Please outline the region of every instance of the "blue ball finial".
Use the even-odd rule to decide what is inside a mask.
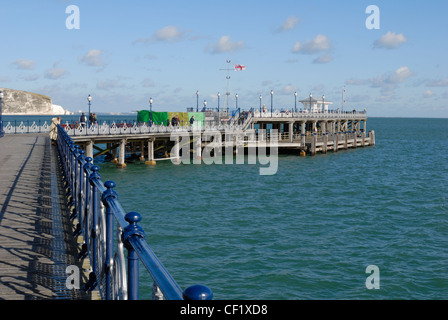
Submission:
[[[202,285],[194,285],[185,289],[183,293],[183,296],[185,300],[212,300],[213,296],[212,290],[207,287]]]
[[[137,223],[141,221],[142,217],[140,213],[136,212],[130,212],[125,215],[125,220],[130,224]]]
[[[110,180],[109,180],[105,182],[104,185],[106,188],[110,189],[115,187],[116,185],[116,183],[114,181]]]

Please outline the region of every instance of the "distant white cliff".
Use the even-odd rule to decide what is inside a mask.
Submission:
[[[4,95],[2,109],[4,115],[62,115],[73,114],[70,111],[65,109],[61,106],[53,104],[51,98],[47,96],[35,93],[5,88],[0,88]]]

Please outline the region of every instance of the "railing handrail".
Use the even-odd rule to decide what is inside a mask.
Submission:
[[[71,198],[69,206],[73,211],[71,218],[77,218],[79,222],[79,234],[83,235],[84,243],[82,256],[89,256],[93,268],[84,290],[91,290],[97,286],[100,290],[101,296],[107,299],[125,298],[133,300],[138,299],[138,290],[139,274],[138,265],[140,260],[150,274],[156,286],[163,294],[164,298],[169,300],[188,299],[210,299],[214,296],[209,288],[199,285],[191,286],[183,291],[160,261],[144,239],[144,231],[138,224],[142,216],[134,211],[126,214],[119,201],[116,192],[112,189],[117,185],[112,181],[102,182],[98,167],[91,164],[92,158],[84,156],[84,151],[79,148],[63,128],[58,124],[58,138],[57,143],[67,184]],[[118,235],[116,239],[116,251],[114,241],[114,221],[118,222]],[[123,250],[124,246],[128,251],[128,266],[126,272]]]
[[[197,131],[198,127],[189,125],[189,122],[185,122],[184,125],[175,126],[160,124],[154,124],[140,123],[135,120],[124,119],[115,121],[111,120],[93,123],[85,127],[75,123],[78,121],[66,121],[62,125],[68,133],[70,135],[78,136],[83,135],[108,135],[129,134],[162,133],[169,133],[177,131],[186,131],[188,132]],[[243,120],[243,125],[236,125],[241,114],[239,107],[232,112],[232,116],[226,125],[218,124],[200,126],[201,130],[206,130],[210,128],[217,129],[226,129],[245,130],[252,119],[256,119],[266,118],[270,119],[275,118],[291,118],[307,120],[322,120],[335,121],[340,119],[355,120],[362,120],[366,119],[366,111],[355,111],[327,110],[318,112],[305,110],[296,111],[292,110],[281,111],[277,110],[273,112],[261,112],[255,108],[251,108],[246,114]],[[4,134],[19,133],[48,133],[50,130],[50,126],[47,121],[35,120],[29,120],[23,121],[13,120],[3,124]]]

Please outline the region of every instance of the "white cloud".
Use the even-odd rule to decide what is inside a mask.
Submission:
[[[68,73],[66,69],[60,68],[57,67],[58,63],[53,64],[53,68],[47,69],[45,73],[45,78],[53,80],[59,79],[66,75]]]
[[[107,80],[99,80],[96,85],[97,89],[102,90],[108,91],[112,89],[118,88],[122,88],[125,86],[123,85],[118,83],[118,81],[114,80],[109,80],[105,79]]]
[[[35,68],[35,62],[31,60],[23,59],[19,59],[11,63],[15,65],[16,65],[17,69],[26,70],[31,70]]]
[[[395,72],[386,77],[386,82],[394,84],[403,82],[408,78],[412,76],[413,76],[413,72],[407,67],[406,66],[398,68]]]
[[[413,76],[413,73],[408,67],[404,66],[399,68],[395,71],[391,73],[385,74],[379,76],[374,78],[370,78],[368,81],[372,87],[381,87],[389,85],[393,85],[404,82],[407,79],[412,76]]]
[[[296,88],[290,85],[286,85],[286,86],[276,92],[276,94],[281,95],[289,95],[293,94],[298,90]]]
[[[294,16],[290,16],[277,28],[276,28],[275,32],[281,32],[294,29],[297,24],[298,24],[299,20],[298,18]]]
[[[414,75],[412,71],[406,66],[404,66],[399,68],[392,72],[386,73],[379,76],[370,78],[366,80],[360,79],[350,79],[345,82],[348,85],[368,85],[373,88],[380,88],[381,96],[377,97],[377,101],[390,101],[392,98],[396,88],[401,83],[405,82],[406,80]]]
[[[159,41],[178,41],[182,40],[184,36],[184,32],[182,32],[175,26],[167,26],[159,30],[154,33],[154,38]]]
[[[407,38],[402,34],[398,34],[389,31],[379,39],[374,42],[374,48],[390,49],[394,49],[407,42]]]
[[[355,79],[351,78],[353,79],[349,79],[345,81],[345,84],[348,85],[365,85],[366,83],[366,81],[361,79]]]
[[[98,67],[103,67],[106,65],[103,60],[103,51],[97,49],[93,49],[89,51],[84,55],[85,56],[79,57],[79,61],[89,66]]]
[[[329,50],[331,47],[330,41],[325,35],[319,34],[314,39],[310,40],[309,41],[302,44],[301,42],[296,42],[292,50],[293,53],[311,54],[320,53],[318,52]]]
[[[33,75],[29,75],[25,77],[24,78],[25,81],[34,81],[39,79],[39,75],[35,74],[31,74]]]
[[[430,90],[428,90],[424,92],[423,95],[425,98],[429,98],[433,96],[435,94]]]
[[[158,30],[154,32],[152,36],[148,38],[140,38],[133,42],[135,43],[142,42],[142,43],[153,42],[177,42],[183,40],[185,36],[185,32],[181,31],[178,27],[170,25]]]
[[[206,52],[210,50],[212,54],[228,52],[233,54],[233,51],[241,50],[244,46],[244,41],[241,40],[237,42],[232,41],[230,36],[224,35],[219,40],[216,44],[209,45],[206,49]]]
[[[448,78],[441,80],[433,80],[428,82],[427,85],[429,87],[448,87]]]
[[[327,63],[333,61],[333,56],[329,54],[324,54],[320,56],[313,60],[313,63],[318,64],[322,64]]]

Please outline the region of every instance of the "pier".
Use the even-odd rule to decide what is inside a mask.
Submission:
[[[213,295],[210,289],[201,285],[192,285],[183,290],[171,276],[145,240],[145,232],[138,224],[143,217],[137,212],[125,212],[118,201],[114,181],[102,181],[98,168],[71,139],[62,127],[58,125],[58,140],[53,146],[47,133],[7,134],[0,139],[0,234],[0,300],[44,300],[53,299],[76,300],[82,299],[127,300],[139,300],[139,264],[143,265],[154,281],[147,284],[153,291],[152,300],[200,300],[211,299]]]
[[[346,112],[329,111],[275,112],[261,112],[257,109],[251,109],[247,112],[237,114],[225,124],[217,123],[209,123],[198,126],[177,126],[140,123],[125,124],[120,126],[105,124],[93,125],[87,128],[75,128],[65,125],[65,129],[71,137],[85,152],[87,156],[93,159],[101,155],[106,155],[110,161],[117,163],[117,167],[126,167],[126,159],[133,158],[153,166],[158,160],[175,159],[181,156],[179,152],[183,144],[188,143],[181,139],[186,136],[191,138],[188,149],[193,157],[201,159],[204,148],[212,143],[220,148],[229,148],[229,136],[237,137],[230,142],[235,154],[239,151],[247,153],[249,149],[271,144],[271,133],[276,132],[275,143],[279,153],[295,154],[299,156],[313,156],[319,153],[336,152],[349,149],[375,145],[375,131],[367,131],[367,117],[365,111],[360,112],[356,111]],[[199,142],[193,139],[195,134],[202,135]]]
[[[81,264],[76,260],[78,246],[69,226],[67,219],[69,210],[64,201],[64,194],[60,183],[61,177],[58,169],[56,149],[52,148],[47,134],[26,134],[22,135],[6,135],[0,139],[0,219],[0,300],[75,299],[95,299],[95,294],[68,290],[65,284],[67,276],[65,272],[67,265],[74,265],[81,268]]]
[[[327,109],[329,102],[302,100],[306,107],[302,110],[270,111],[252,108],[244,113],[237,109],[231,114],[214,112],[210,110],[204,112],[206,121],[196,123],[193,127],[187,122],[177,125],[133,121],[125,123],[114,122],[110,123],[96,123],[89,126],[80,126],[66,122],[61,125],[74,142],[95,162],[95,157],[104,156],[106,160],[116,163],[119,168],[126,167],[129,159],[143,161],[149,165],[155,165],[157,161],[178,159],[181,155],[181,150],[185,151],[185,134],[190,136],[188,150],[193,158],[201,159],[204,148],[213,143],[214,147],[227,148],[232,147],[235,154],[252,150],[271,143],[271,134],[275,131],[276,147],[279,153],[294,154],[300,156],[314,156],[319,153],[336,152],[353,148],[360,148],[375,145],[375,132],[367,129],[367,116],[365,111],[343,111]],[[49,124],[24,123],[14,124],[8,123],[5,127],[6,134],[49,132]],[[201,141],[193,139],[198,133]],[[229,136],[233,136],[233,141],[229,141]]]

